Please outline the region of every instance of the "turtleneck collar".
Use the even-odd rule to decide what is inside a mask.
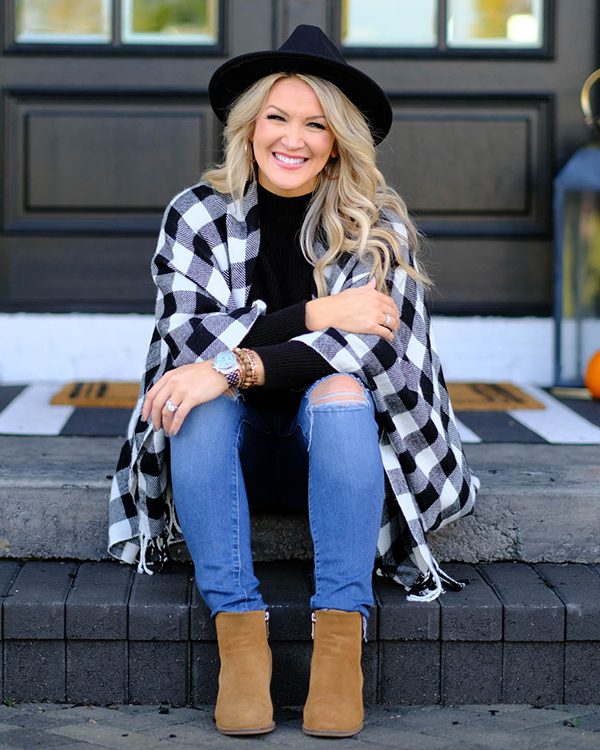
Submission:
[[[279,223],[286,223],[291,222],[295,224],[300,224],[312,197],[312,193],[296,197],[283,197],[275,194],[262,187],[258,182],[258,200],[259,212],[264,215],[269,215],[269,220]]]

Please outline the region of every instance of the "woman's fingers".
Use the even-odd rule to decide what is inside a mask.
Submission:
[[[229,387],[226,377],[214,369],[210,360],[182,366],[167,373],[149,390],[145,400],[142,414],[146,421],[151,420],[154,430],[158,431],[162,426],[168,434],[176,434],[186,416],[193,407],[222,395]]]
[[[169,426],[165,428],[168,435],[176,435],[178,432],[184,420],[192,408],[195,404],[184,400],[173,415]]]
[[[152,393],[153,388],[149,390],[146,394],[143,405],[142,412],[142,418],[144,421],[148,421],[148,418],[151,411],[152,405],[153,394]]]
[[[166,400],[161,412],[162,426],[167,434],[171,434],[172,424],[174,419],[180,407],[181,396],[172,393]],[[168,407],[171,405],[176,407],[175,411],[171,408]]]
[[[162,376],[148,391],[145,398],[142,413],[142,417],[146,422],[153,410],[153,406],[156,396],[169,380],[174,371],[169,371]]]
[[[363,295],[367,297],[366,303],[394,310],[397,315],[399,311],[396,304],[390,296],[379,291],[372,287],[367,286],[360,288],[365,291]],[[361,299],[361,304],[365,304],[365,300]]]
[[[381,337],[385,339],[389,342],[392,342],[394,339],[394,332],[386,326],[380,325],[376,333]]]
[[[385,338],[390,343],[394,341],[394,333],[388,330],[387,331],[387,332],[383,334],[383,338]]]
[[[381,325],[386,323],[394,332],[399,326],[399,313],[396,305],[389,295],[377,290],[375,279],[370,279],[364,286],[347,289],[337,294],[311,301],[307,304],[306,321],[309,330],[319,330],[323,328],[332,327],[358,334],[379,332]]]
[[[383,311],[383,320],[379,322],[383,326],[394,332],[399,328],[399,318],[396,313],[389,308]]]
[[[177,394],[172,394],[169,382],[165,381],[155,395],[152,402],[151,415],[152,423],[155,430],[159,430],[163,421],[163,413],[168,410],[165,403],[169,400],[177,407],[179,402]]]
[[[162,426],[167,435],[172,435],[177,433],[185,417],[196,403],[192,399],[186,398],[177,391],[170,392],[170,388],[164,388],[155,395],[152,411],[152,423],[155,431],[159,430]],[[169,405],[176,407],[174,411]]]
[[[168,436],[173,416],[173,414],[168,410],[165,405],[161,413],[161,423],[162,427]]]
[[[395,317],[398,318],[400,314],[397,306],[395,302],[391,298],[386,295],[383,295],[383,299],[381,301],[381,305],[384,310]]]

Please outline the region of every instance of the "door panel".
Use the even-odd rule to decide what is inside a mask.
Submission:
[[[424,250],[424,261],[434,280],[436,286],[430,295],[431,308],[435,311],[453,315],[475,315],[484,314],[508,316],[546,315],[552,291],[552,262],[547,240],[512,237],[493,238],[441,237],[426,238]]]
[[[150,274],[150,258],[156,244],[155,232],[152,236],[134,237],[96,235],[58,236],[11,236],[0,239],[0,294],[5,299],[4,310],[11,311],[18,310],[60,312],[112,312],[117,311],[148,312],[153,310],[155,291]]]
[[[217,127],[205,101],[197,102],[190,96],[175,98],[171,95],[123,96],[108,95],[91,98],[87,94],[52,92],[45,89],[42,95],[10,91],[5,99],[7,154],[5,174],[9,188],[6,198],[4,223],[8,231],[30,230],[45,231],[155,231],[166,202],[184,186],[197,181],[203,166],[216,156]]]
[[[551,109],[549,100],[526,100],[505,97],[502,101],[476,97],[460,101],[433,97],[420,100],[394,98],[394,123],[389,139],[380,148],[380,162],[386,177],[396,185],[411,209],[419,218],[421,227],[428,233],[474,234],[545,233],[549,232],[549,163],[552,158],[552,145],[549,138]]]

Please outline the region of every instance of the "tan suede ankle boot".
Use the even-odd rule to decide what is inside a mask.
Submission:
[[[270,685],[272,669],[272,656],[268,641],[268,613],[259,610],[247,612],[221,612],[216,615],[215,620],[221,666],[219,676],[219,687],[215,713],[216,729],[226,735],[247,734],[261,734],[274,730],[273,709],[270,693]]]
[[[303,731],[310,735],[336,737],[347,737],[359,733],[363,727],[364,714],[362,697],[363,681],[361,654],[363,631],[362,616],[360,612],[348,612],[337,610],[318,610],[313,615],[313,654],[311,664],[309,691],[304,709]]]

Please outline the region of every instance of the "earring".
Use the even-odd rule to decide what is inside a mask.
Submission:
[[[336,180],[340,177],[333,174],[332,169],[333,165],[337,162],[337,157],[335,158],[330,158],[328,162],[325,165],[322,171],[324,177],[328,180],[332,181]]]
[[[251,167],[254,162],[254,157],[252,147],[252,141],[246,141],[244,144],[244,153],[247,161]]]

